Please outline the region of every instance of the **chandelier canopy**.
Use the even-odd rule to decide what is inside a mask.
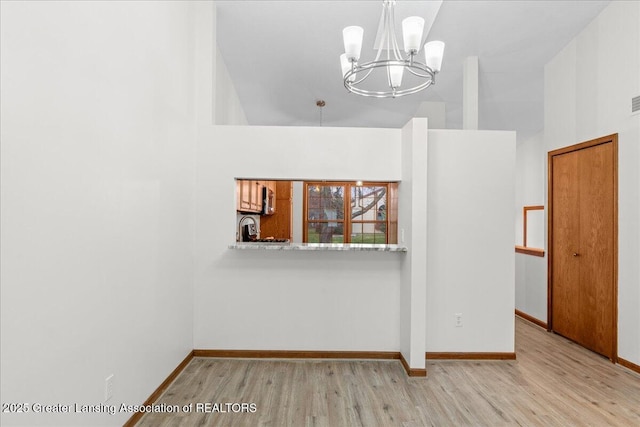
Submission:
[[[402,23],[404,46],[404,53],[400,50],[396,36],[394,10],[396,0],[383,0],[382,23],[382,31],[379,45],[375,59],[369,62],[359,63],[364,31],[362,27],[356,26],[344,27],[343,34],[345,53],[340,56],[344,85],[346,89],[353,93],[364,96],[382,98],[393,98],[413,94],[423,90],[435,83],[435,75],[440,71],[444,49],[444,43],[440,41],[432,41],[424,45],[425,61],[421,62],[417,55],[421,51],[424,23],[424,19],[416,16],[405,18]],[[370,82],[366,82],[372,73],[386,73],[386,87],[373,88]],[[402,87],[403,76],[407,73],[411,74],[410,81],[407,87]]]

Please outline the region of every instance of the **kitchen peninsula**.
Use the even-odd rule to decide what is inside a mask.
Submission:
[[[229,249],[248,250],[269,250],[292,251],[360,251],[385,252],[407,252],[407,247],[394,244],[352,244],[330,243],[285,243],[277,242],[273,243],[263,242],[238,242],[229,246]]]

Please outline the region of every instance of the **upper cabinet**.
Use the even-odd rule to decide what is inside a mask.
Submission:
[[[236,189],[237,196],[237,210],[240,211],[247,211],[247,212],[252,210],[251,187],[251,183],[254,181],[244,180],[236,180],[237,190]]]
[[[275,213],[276,181],[244,180],[236,180],[237,211],[241,212],[265,214],[269,215]]]
[[[237,180],[236,182],[237,190],[236,188],[237,200],[237,211],[252,213],[260,213],[262,209],[262,191],[263,185],[262,181],[250,180]]]
[[[250,210],[253,211],[260,212],[262,209],[262,191],[264,186],[262,181],[250,181]]]

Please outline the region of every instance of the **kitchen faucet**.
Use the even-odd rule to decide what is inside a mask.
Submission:
[[[238,227],[237,241],[240,241],[242,238],[242,227],[245,220],[251,220],[257,232],[257,223],[255,219],[253,217],[249,216],[245,216],[241,218],[239,222]]]

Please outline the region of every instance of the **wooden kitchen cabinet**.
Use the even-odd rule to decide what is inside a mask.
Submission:
[[[237,207],[237,211],[255,213],[260,213],[262,209],[262,190],[264,185],[264,181],[250,180],[237,180],[236,183]]]
[[[236,180],[237,191],[236,189],[237,197],[237,211],[251,211],[251,181],[247,180]]]
[[[260,212],[262,209],[262,195],[263,181],[251,181],[251,194],[250,198],[251,204],[251,211]]]

